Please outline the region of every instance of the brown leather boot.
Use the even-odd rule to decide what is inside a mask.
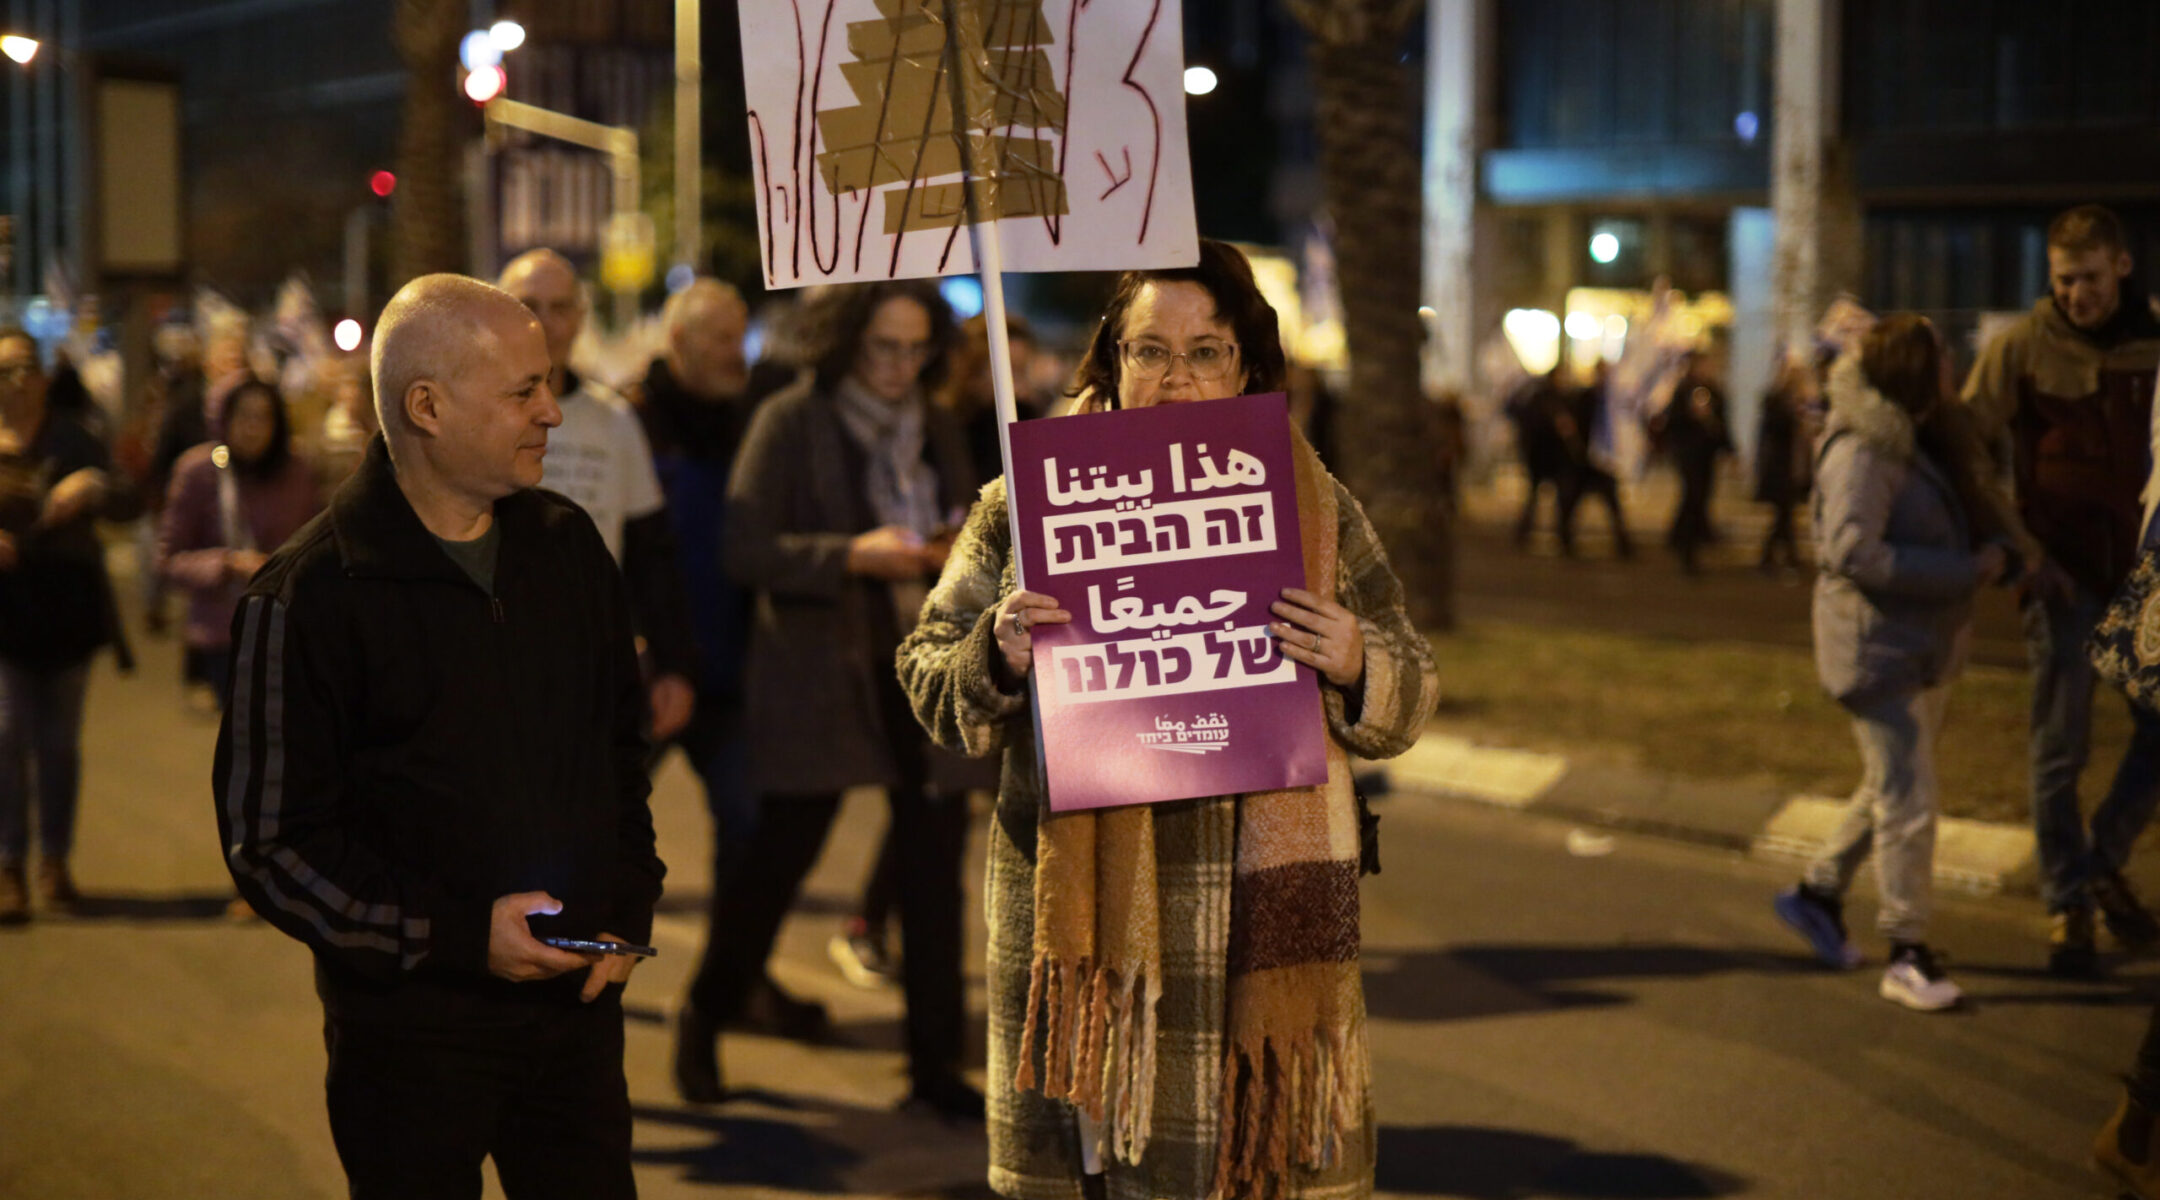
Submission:
[[[2117,1109],[2096,1136],[2093,1151],[2094,1165],[2118,1186],[2142,1200],[2160,1200],[2160,1162],[2155,1159],[2155,1115],[2132,1102],[2126,1092]]]

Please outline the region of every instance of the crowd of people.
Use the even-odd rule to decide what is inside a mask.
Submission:
[[[493,283],[440,274],[409,282],[381,313],[368,360],[325,371],[308,419],[248,358],[244,327],[172,349],[151,384],[153,422],[111,430],[46,372],[31,336],[0,328],[0,924],[78,900],[69,864],[90,656],[131,652],[96,524],[147,516],[143,602],[154,630],[172,592],[193,703],[222,711],[213,788],[236,904],[312,948],[325,1015],[331,1131],[356,1196],[472,1188],[491,1155],[509,1194],[631,1195],[620,994],[645,948],[663,875],[647,799],[658,758],[677,746],[702,784],[714,831],[707,941],[675,1017],[672,1083],[691,1104],[729,1098],[721,1048],[731,1028],[815,1041],[831,1034],[823,1007],[782,991],[768,969],[777,935],[851,788],[881,788],[889,814],[883,850],[832,956],[855,982],[900,986],[911,1109],[988,1129],[992,1187],[1008,1196],[1369,1191],[1374,1141],[1357,960],[1359,841],[1349,757],[1386,758],[1414,742],[1437,701],[1437,669],[1363,511],[1302,434],[1294,439],[1305,578],[1273,605],[1277,644],[1321,679],[1328,777],[1306,789],[1049,815],[1027,685],[1034,626],[1072,620],[1059,595],[1016,588],[984,321],[958,322],[935,285],[906,281],[816,289],[777,318],[756,364],[744,351],[751,309],[728,284],[702,278],[668,298],[657,354],[618,389],[572,366],[588,303],[574,265],[547,249],[515,258]],[[2050,296],[1988,345],[1959,390],[1938,330],[1909,312],[1785,363],[1764,403],[1754,460],[1765,572],[1800,570],[1799,506],[1811,500],[1816,664],[1824,689],[1850,713],[1863,770],[1842,823],[1774,910],[1829,968],[1860,966],[1843,899],[1872,853],[1889,1001],[1932,1012],[1961,998],[1927,934],[1937,805],[1933,760],[1980,587],[2017,587],[2033,664],[2032,791],[2053,972],[2094,974],[2099,926],[2124,947],[2160,945],[2160,930],[2121,873],[2160,796],[2160,714],[2133,703],[2133,742],[2089,820],[2078,802],[2096,680],[2086,643],[2154,543],[2152,397],[2160,328],[2112,213],[2084,206],[2049,229]],[[1203,240],[1198,266],[1123,275],[1063,396],[1063,411],[1095,413],[1285,389],[1291,377],[1275,317],[1238,250]],[[1608,440],[1605,369],[1579,389],[1556,369],[1509,400],[1528,486],[1518,543],[1549,486],[1566,554],[1582,500],[1602,501],[1619,555],[1633,554]],[[1699,570],[1719,460],[1734,451],[1725,394],[1706,357],[1689,353],[1643,431],[1681,482],[1668,542],[1685,570]],[[964,1062],[963,857],[972,813],[990,793],[988,1095]],[[2160,1010],[2097,1156],[2138,1195],[2160,1198]],[[1036,341],[1015,318],[1016,357]]]

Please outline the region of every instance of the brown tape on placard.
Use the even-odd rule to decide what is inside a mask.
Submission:
[[[1062,179],[1027,173],[971,180],[982,214],[991,220],[1067,214],[1067,199]],[[947,229],[967,221],[966,197],[959,182],[950,182],[915,187],[911,199],[908,189],[896,188],[885,191],[883,230],[888,235],[927,229]]]
[[[848,50],[855,58],[866,61],[888,59],[898,50],[902,55],[924,54],[934,58],[941,53],[945,39],[944,23],[933,8],[927,14],[920,0],[879,0],[878,6],[885,19],[849,23],[847,27]]]
[[[960,174],[963,166],[956,143],[949,135],[929,138],[893,137],[877,144],[819,154],[819,167],[829,189],[836,193],[904,182],[911,177],[929,179]],[[1054,173],[1054,145],[1043,139],[1015,139],[1000,135],[988,137],[971,135],[972,170],[996,172],[1028,170]]]
[[[847,44],[856,59],[839,65],[856,103],[816,113],[822,150],[817,157],[821,179],[834,194],[886,188],[885,232],[946,228],[965,220],[967,194],[952,176],[978,173],[975,195],[988,218],[1066,214],[1067,199],[1050,140],[1000,131],[1063,132],[1067,117],[1066,97],[1056,88],[1049,48],[1057,41],[1039,0],[875,0],[881,19],[849,23]],[[957,127],[968,136],[966,161],[955,135],[955,95],[964,109]]]

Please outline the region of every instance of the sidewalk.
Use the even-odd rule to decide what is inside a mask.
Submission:
[[[1560,755],[1482,745],[1445,733],[1428,731],[1410,751],[1388,762],[1363,764],[1360,774],[1369,794],[1409,793],[1470,801],[1592,828],[1631,832],[1723,848],[1759,858],[1798,863],[1806,861],[1832,829],[1846,802],[1841,798],[1783,794],[1743,783],[1708,782],[1611,765],[1581,766]],[[2033,836],[2026,826],[1944,817],[1939,825],[1934,876],[1939,888],[1974,896],[2037,894]],[[2160,860],[2134,863],[2133,880],[2148,885],[2160,878]]]
[[[1684,643],[1737,642],[1809,653],[1811,578],[1768,579],[1754,568],[1768,510],[1751,502],[1740,472],[1722,475],[1713,510],[1725,537],[1706,556],[1702,575],[1683,576],[1664,546],[1664,523],[1678,497],[1669,470],[1625,486],[1623,504],[1637,556],[1630,562],[1615,558],[1604,508],[1588,504],[1576,516],[1579,559],[1560,557],[1549,496],[1540,505],[1535,533],[1526,549],[1516,549],[1511,534],[1523,497],[1524,478],[1510,466],[1461,494],[1457,606],[1464,622],[1550,627]],[[1792,863],[1806,860],[1834,825],[1846,799],[1788,792],[1759,781],[1695,779],[1659,770],[1473,741],[1438,720],[1413,750],[1395,760],[1363,767],[1369,794],[1388,791],[1443,796],[1570,822],[1591,829],[1643,833]],[[1935,870],[1938,887],[1970,895],[2034,896],[2038,890],[2033,835],[2024,823],[1944,818],[1939,827]],[[2022,672],[2026,658],[2015,605],[2008,592],[1993,588],[1981,597],[1976,615],[1974,662]],[[2127,873],[2149,893],[2160,887],[2160,857],[2142,850]],[[2096,746],[2091,773],[2102,778],[2113,762]],[[1803,559],[1813,553],[1803,508],[1798,539]],[[1507,731],[1486,731],[1479,737],[1508,739]],[[1595,849],[1595,834],[1580,844]]]

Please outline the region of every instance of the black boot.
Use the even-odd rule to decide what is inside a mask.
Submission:
[[[719,1062],[718,1043],[719,1025],[700,1012],[695,1005],[686,1003],[678,1015],[674,1059],[674,1073],[677,1090],[685,1102],[696,1104],[718,1104],[726,1098]]]

